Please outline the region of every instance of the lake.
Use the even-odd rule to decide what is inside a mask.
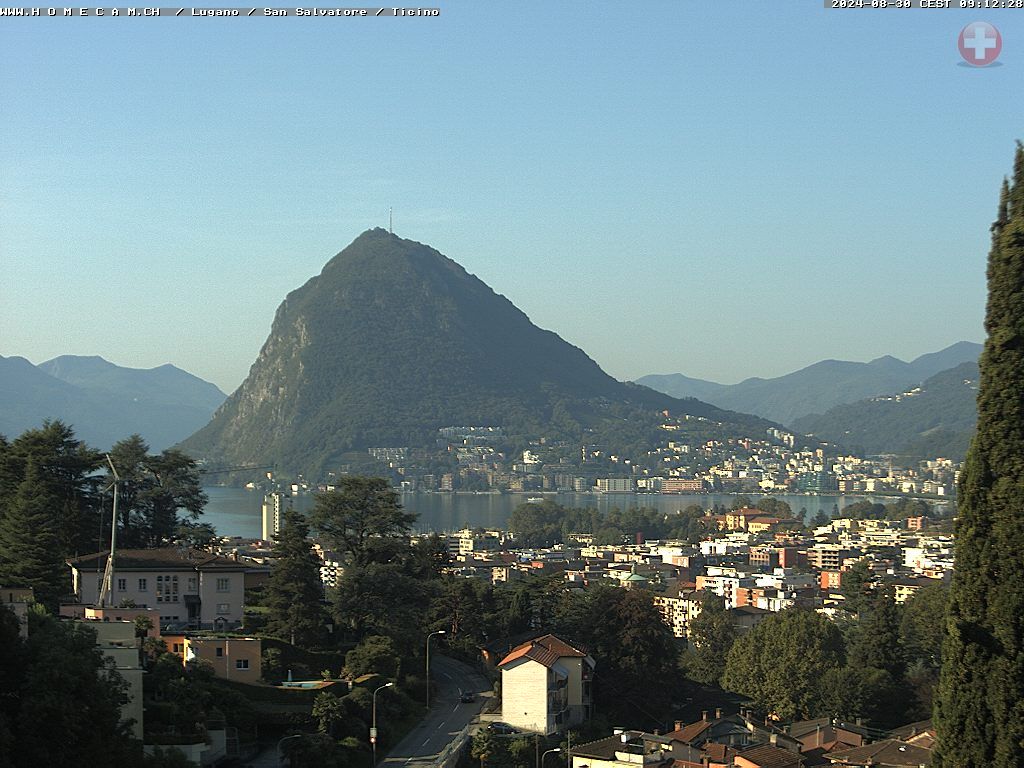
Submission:
[[[568,493],[546,494],[502,494],[413,493],[400,495],[403,506],[420,515],[414,527],[417,532],[451,532],[467,527],[504,529],[513,509],[527,499],[539,496],[552,499],[563,506],[607,510],[614,508],[646,507],[672,513],[694,504],[707,508],[717,504],[731,507],[735,496],[731,494],[699,494],[677,495],[645,494],[584,494]],[[257,538],[262,534],[260,517],[263,494],[258,491],[224,487],[206,487],[205,491],[210,498],[201,521],[211,523],[222,536]],[[804,507],[811,518],[820,511],[831,517],[835,506],[840,510],[862,498],[884,503],[893,499],[868,495],[805,495],[792,494],[771,496],[789,504],[795,513]],[[292,499],[295,508],[307,513],[315,503],[313,495],[303,495]]]

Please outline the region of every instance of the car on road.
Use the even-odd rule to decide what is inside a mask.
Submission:
[[[502,735],[508,735],[520,733],[520,730],[506,723],[499,721],[493,721],[487,725],[487,730],[492,733]]]
[[[461,692],[460,699],[460,703],[473,703],[476,699],[475,693],[469,691]]]

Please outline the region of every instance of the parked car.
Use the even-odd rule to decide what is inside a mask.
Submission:
[[[488,724],[487,730],[492,733],[502,735],[518,734],[522,731],[506,723],[498,721],[495,721]]]
[[[475,693],[467,691],[461,693],[460,698],[461,703],[473,703],[476,699]]]

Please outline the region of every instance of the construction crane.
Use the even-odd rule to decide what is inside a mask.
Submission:
[[[108,488],[103,490],[113,489],[112,520],[111,526],[110,549],[98,598],[98,606],[107,608],[107,601],[112,599],[114,580],[114,566],[116,543],[118,505],[118,489],[121,479],[115,467],[109,454],[105,454],[114,479]]]

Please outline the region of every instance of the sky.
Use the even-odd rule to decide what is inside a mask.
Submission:
[[[438,18],[0,18],[0,354],[41,362],[61,354],[99,355],[119,365],[146,368],[171,362],[231,392],[242,382],[265,340],[278,304],[363,231],[386,223],[393,207],[395,234],[436,247],[622,380],[671,371],[730,384],[750,376],[777,376],[826,358],[869,360],[888,353],[906,360],[962,340],[982,341],[985,260],[1002,177],[1011,170],[1015,139],[1024,138],[1024,10],[826,9],[821,2],[490,2],[445,0]],[[963,65],[956,42],[961,27],[987,21],[1002,33],[1002,51],[994,67]]]

